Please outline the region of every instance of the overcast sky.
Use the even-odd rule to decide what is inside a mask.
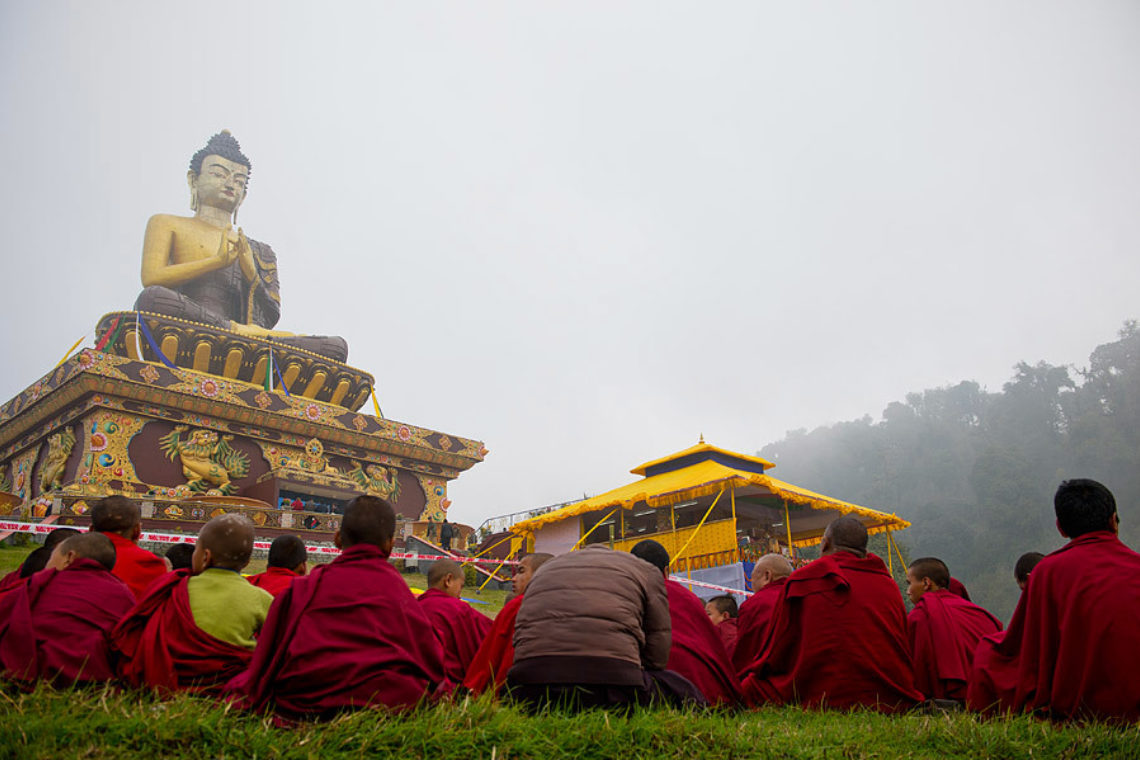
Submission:
[[[997,391],[1018,360],[1079,364],[1140,308],[1140,2],[782,3],[732,2],[252,3],[4,1],[0,6],[0,146],[6,329],[0,332],[0,399],[8,399],[43,375],[107,311],[130,308],[138,292],[142,234],[151,213],[190,214],[185,177],[189,157],[217,130],[231,128],[254,166],[240,222],[248,235],[272,244],[280,262],[284,330],[345,336],[351,364],[373,373],[387,417],[484,441],[491,455],[450,485],[453,519],[475,524],[490,516],[604,491],[632,480],[629,468],[698,441],[752,453],[789,431],[878,413],[907,392],[973,379]]]

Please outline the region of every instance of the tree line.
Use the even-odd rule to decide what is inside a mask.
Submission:
[[[953,575],[966,583],[974,600],[1008,620],[1020,594],[1012,576],[1015,559],[1026,551],[1050,552],[1064,544],[1054,525],[1052,495],[1061,480],[1083,476],[1101,481],[1115,493],[1120,514],[1122,539],[1135,548],[1140,535],[1140,393],[1140,325],[1132,319],[1124,324],[1117,340],[1096,347],[1084,368],[1020,362],[1000,392],[989,392],[972,381],[908,394],[904,400],[890,403],[877,421],[867,417],[811,430],[797,430],[764,447],[758,454],[780,465],[775,475],[813,490],[898,515],[912,522],[912,527],[896,536],[911,557],[934,556],[947,561]]]

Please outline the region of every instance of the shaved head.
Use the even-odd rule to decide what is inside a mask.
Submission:
[[[63,558],[68,558],[67,565],[77,559],[89,559],[99,563],[108,571],[113,570],[116,559],[116,552],[111,540],[101,533],[97,532],[90,532],[72,536],[63,541],[54,549],[49,565],[58,569],[63,569],[58,565]]]
[[[51,531],[45,539],[44,548],[52,551],[56,546],[70,538],[81,534],[79,530],[71,528],[58,528]]]
[[[428,585],[433,588],[439,587],[446,579],[449,575],[455,577],[463,577],[463,570],[459,563],[453,560],[447,559],[442,559],[433,563],[430,567],[427,576]]]
[[[302,539],[295,535],[288,534],[276,537],[271,544],[268,556],[267,567],[275,567],[293,570],[307,561],[307,549]]]
[[[652,539],[646,539],[637,543],[630,551],[631,554],[653,565],[663,573],[667,573],[670,562],[669,554],[662,544]]]
[[[845,550],[861,556],[865,555],[867,550],[868,534],[866,527],[856,518],[852,516],[843,516],[832,521],[826,528],[823,538],[824,554],[832,553],[838,550]]]
[[[120,495],[112,495],[99,500],[91,509],[91,526],[93,530],[104,533],[113,533],[132,539],[135,528],[141,524],[141,512],[137,503]]]
[[[338,534],[341,548],[346,549],[357,544],[370,544],[389,552],[395,531],[395,514],[391,505],[387,500],[369,495],[360,495],[352,499],[346,507]]]
[[[758,558],[752,571],[751,580],[753,591],[760,590],[773,582],[789,576],[793,572],[793,568],[789,560],[779,553],[770,553]]]
[[[209,551],[210,559],[207,567],[217,567],[234,570],[240,570],[248,564],[252,552],[254,539],[254,526],[249,519],[240,514],[228,513],[211,519],[202,529],[198,537],[195,554],[196,558],[202,552]],[[195,570],[200,572],[202,568],[195,562]]]
[[[194,551],[194,545],[186,543],[178,543],[170,547],[165,553],[165,557],[171,564],[172,570],[187,569],[192,568],[192,558]]]
[[[915,579],[920,580],[926,578],[930,580],[937,589],[947,589],[950,582],[950,574],[948,568],[944,562],[936,558],[928,557],[914,560],[908,568]]]
[[[1014,571],[1015,580],[1023,589],[1027,583],[1031,573],[1038,563],[1045,558],[1044,554],[1037,552],[1029,552],[1024,554],[1017,560]]]
[[[523,594],[534,574],[541,566],[555,556],[549,553],[533,553],[522,558],[516,567],[512,581],[512,586],[514,594]]]

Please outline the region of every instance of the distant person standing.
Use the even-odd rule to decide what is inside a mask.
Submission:
[[[440,545],[447,552],[451,553],[451,545],[455,532],[453,525],[449,523],[445,517],[440,528]]]

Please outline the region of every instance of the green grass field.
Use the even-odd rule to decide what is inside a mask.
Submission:
[[[118,693],[111,690],[58,692],[43,688],[31,694],[1,692],[0,755],[19,758],[319,758],[352,757],[537,759],[644,758],[651,760],[764,757],[785,758],[1127,758],[1140,756],[1140,728],[1056,726],[1029,718],[982,720],[972,715],[887,717],[869,713],[832,714],[786,708],[724,714],[698,711],[646,710],[625,717],[598,711],[576,716],[552,713],[533,717],[484,699],[442,705],[400,717],[370,711],[348,714],[331,722],[288,729],[273,727],[271,720],[234,711],[200,698],[182,697],[164,701],[137,692]]]

